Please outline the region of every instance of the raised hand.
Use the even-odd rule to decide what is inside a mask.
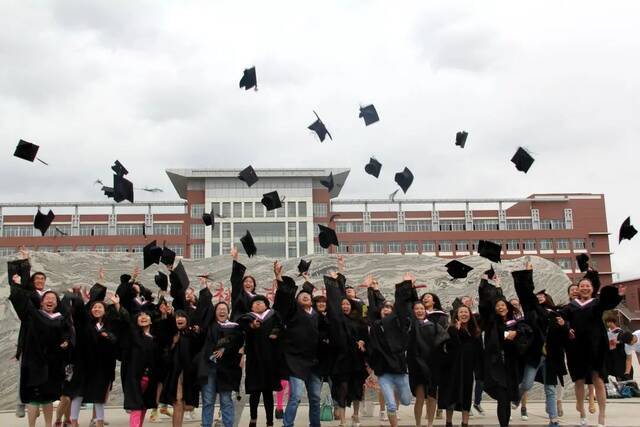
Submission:
[[[517,335],[517,332],[515,331],[507,331],[509,332],[505,332],[505,334],[504,339],[507,340],[511,341],[515,339]]]
[[[406,272],[403,276],[403,281],[409,281],[413,284],[415,284],[416,280],[416,276],[412,273],[410,272]]]
[[[105,279],[105,271],[104,267],[100,267],[98,271],[98,279],[99,283],[104,283]]]
[[[230,254],[233,260],[237,261],[238,259],[238,250],[236,246],[235,245],[231,247]]]
[[[364,287],[368,288],[373,286],[374,280],[372,275],[370,274],[369,273],[364,279],[362,283],[362,287]]]
[[[273,265],[274,273],[276,277],[276,278],[280,279],[282,277],[282,273],[283,267],[280,261],[276,260]]]
[[[118,306],[120,303],[120,299],[118,295],[114,293],[110,293],[108,297],[111,302],[115,305]]]
[[[30,253],[26,246],[23,245],[19,247],[19,251],[18,251],[21,258],[22,259],[29,259],[30,257]]]
[[[138,265],[136,265],[132,274],[132,279],[135,280],[140,274],[140,266]]]
[[[308,282],[312,281],[310,280],[310,276],[308,271],[306,271],[301,274],[304,280]]]
[[[344,273],[345,269],[345,260],[343,255],[338,255],[337,258],[338,270],[340,273]]]

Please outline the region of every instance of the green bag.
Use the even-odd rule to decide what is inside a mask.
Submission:
[[[320,420],[321,421],[326,422],[333,421],[333,409],[332,405],[325,402],[321,405]]]

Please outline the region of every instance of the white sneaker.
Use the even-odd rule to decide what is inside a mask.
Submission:
[[[586,417],[581,417],[580,420],[580,426],[588,426],[588,422]]]
[[[379,420],[382,421],[388,421],[388,417],[387,416],[386,411],[382,410],[384,411],[380,411],[379,416]]]

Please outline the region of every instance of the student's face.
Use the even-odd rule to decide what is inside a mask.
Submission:
[[[264,301],[262,301],[258,300],[253,302],[251,307],[252,311],[256,313],[261,314],[266,311],[267,307]]]
[[[250,277],[246,277],[243,282],[243,288],[245,291],[253,293],[253,292],[255,288],[255,284],[252,278]]]
[[[297,299],[299,304],[304,308],[307,309],[312,306],[312,300],[311,296],[307,293],[303,292],[299,294]]]
[[[424,320],[426,317],[426,310],[424,305],[420,303],[421,304],[415,304],[413,307],[413,312],[416,319],[420,320]]]
[[[105,308],[104,308],[103,304],[97,303],[92,306],[91,311],[91,315],[92,315],[94,319],[100,319],[104,316],[105,312]]]
[[[521,307],[519,301],[520,300],[514,299],[510,301],[515,310],[520,311]]]
[[[508,309],[506,303],[503,301],[498,301],[495,306],[495,312],[501,317],[506,317],[508,313]]]
[[[346,290],[346,294],[347,298],[352,299],[356,298],[356,294],[355,289],[351,288],[347,288]]]
[[[151,325],[151,319],[149,315],[145,313],[142,314],[137,317],[137,325],[140,327],[146,327]]]
[[[638,342],[638,337],[635,335],[634,335],[631,341],[631,345],[636,345]]]
[[[188,325],[188,320],[183,316],[178,316],[175,318],[176,326],[179,329],[177,330],[182,330],[186,328]]]
[[[578,285],[578,293],[581,298],[591,298],[591,297],[593,293],[593,287],[590,281],[586,280],[582,280]]]
[[[539,304],[543,304],[544,303],[546,299],[544,294],[536,294],[536,298],[537,298]]]
[[[425,307],[429,309],[433,307],[434,302],[433,297],[431,294],[427,294],[423,296],[422,302]]]
[[[380,314],[381,312],[381,317],[383,318],[391,314],[392,314],[393,310],[392,306],[385,304],[382,308]]]
[[[327,306],[326,302],[321,300],[320,300],[316,302],[316,308],[318,312],[322,313],[326,312]]]
[[[33,280],[34,287],[38,290],[42,290],[45,288],[46,280],[45,276],[41,274],[36,274]]]
[[[341,309],[343,313],[343,314],[347,315],[350,314],[351,310],[351,306],[350,302],[346,299],[343,299],[341,303]]]
[[[579,294],[579,287],[576,285],[574,285],[569,288],[569,298],[572,300],[578,298]]]
[[[193,288],[188,288],[185,293],[185,299],[190,303],[195,303],[196,301],[195,292]]]
[[[224,304],[219,304],[216,308],[215,316],[216,314],[216,320],[220,322],[226,322],[229,316],[229,311],[228,307]]]
[[[467,296],[466,296],[461,299],[462,304],[471,309],[473,308],[473,299]]]
[[[46,293],[48,294],[45,294],[41,302],[41,309],[44,311],[48,313],[53,313],[57,307],[57,300],[55,295],[51,293]]]
[[[463,324],[465,324],[469,322],[471,314],[469,308],[465,306],[458,308],[457,316],[458,320]]]

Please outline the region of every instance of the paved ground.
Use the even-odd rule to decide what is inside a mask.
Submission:
[[[640,397],[635,399],[609,400],[607,407],[607,427],[640,427]],[[547,422],[543,402],[528,402],[529,421],[520,420],[519,410],[513,417],[511,425],[546,426]],[[495,403],[489,402],[483,402],[487,415],[483,417],[475,416],[471,418],[471,425],[478,426],[496,426]],[[107,410],[107,418],[110,427],[128,427],[128,415],[121,409],[114,408]],[[17,419],[13,413],[0,413],[0,427],[23,427],[28,425],[26,419]],[[574,409],[574,402],[565,402],[565,414],[560,425],[569,426],[577,426],[578,418]],[[400,426],[414,426],[412,407],[403,407],[400,412]],[[377,407],[375,411],[376,417],[361,417],[361,426],[375,426],[388,425],[388,423],[382,423],[377,419]],[[307,426],[307,406],[302,406],[295,426]],[[146,426],[171,426],[171,421],[166,417],[155,423],[150,423],[147,416]],[[89,427],[88,411],[82,411],[80,422],[80,427]],[[248,411],[244,411],[239,427],[244,427],[248,425]],[[199,419],[192,421],[186,420],[185,426],[199,426]],[[591,427],[596,425],[597,419],[594,415],[590,415],[589,420]],[[454,425],[460,425],[460,417],[458,413],[454,418]],[[444,420],[436,420],[435,426],[444,426]],[[337,422],[322,423],[327,426],[337,426]],[[39,419],[38,426],[44,426],[43,420]],[[264,418],[257,425],[264,426]],[[281,426],[280,422],[276,422],[276,426]]]

